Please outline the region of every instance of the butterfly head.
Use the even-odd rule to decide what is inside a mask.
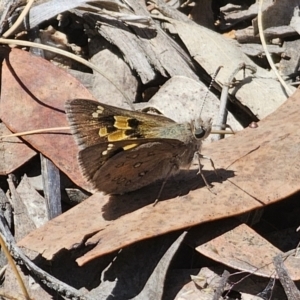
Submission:
[[[198,140],[203,140],[207,138],[211,131],[212,125],[212,119],[210,118],[206,120],[201,119],[203,118],[199,118],[197,119],[192,121],[191,126],[192,124],[192,129],[194,137]]]

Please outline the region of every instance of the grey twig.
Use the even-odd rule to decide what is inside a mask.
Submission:
[[[82,294],[74,288],[60,281],[35,265],[31,260],[27,258],[15,243],[14,238],[11,233],[8,227],[5,219],[1,211],[0,214],[0,232],[2,235],[11,254],[16,261],[20,264],[25,265],[28,270],[38,279],[44,284],[51,289],[55,290],[61,295],[74,300],[96,300],[88,296]]]
[[[295,284],[290,277],[283,263],[283,260],[282,255],[278,254],[273,260],[274,265],[278,276],[281,283],[285,291],[288,300],[296,300],[300,299],[300,293]]]
[[[229,88],[232,84],[233,80],[237,73],[241,70],[249,69],[252,73],[256,72],[255,68],[249,65],[244,64],[240,64],[233,72],[231,76],[229,77],[228,82],[224,84],[221,94],[220,103],[219,113],[216,125],[214,127],[218,130],[225,129],[223,128],[225,125],[227,120],[228,110],[227,112],[228,92]],[[225,136],[220,134],[214,140],[218,140]]]
[[[221,278],[220,283],[217,289],[214,294],[213,299],[214,300],[219,300],[221,297],[227,282],[230,275],[230,273],[226,270],[224,270],[224,271]]]

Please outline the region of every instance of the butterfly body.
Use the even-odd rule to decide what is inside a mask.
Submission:
[[[71,129],[80,148],[78,158],[84,176],[93,184],[96,189],[111,194],[120,194],[135,190],[161,179],[166,178],[179,172],[180,169],[189,167],[193,159],[195,152],[199,151],[203,139],[207,137],[211,129],[211,122],[204,124],[201,119],[181,124],[163,116],[153,115],[136,111],[127,110],[90,100],[76,99],[66,102],[66,110]]]

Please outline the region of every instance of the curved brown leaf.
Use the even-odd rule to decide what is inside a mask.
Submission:
[[[14,171],[34,156],[36,152],[25,144],[17,137],[9,137],[11,138],[6,138],[0,141],[1,145],[0,152],[0,174],[5,175],[10,173]],[[0,125],[0,136],[9,135],[12,133],[2,122]]]
[[[162,197],[169,200],[160,201],[154,208],[152,204],[158,194],[161,184],[157,184],[133,193],[121,196],[104,196],[96,193],[87,200],[64,214],[51,221],[45,226],[28,235],[18,244],[43,254],[45,258],[50,259],[63,248],[70,249],[87,239],[86,244],[95,244],[95,247],[77,260],[78,264],[83,265],[94,258],[126,246],[137,241],[198,224],[238,214],[273,203],[299,190],[300,163],[298,159],[300,152],[300,137],[298,133],[300,124],[300,90],[291,97],[274,113],[261,121],[256,129],[248,128],[227,139],[204,146],[202,153],[211,156],[222,179],[218,179],[204,171],[208,181],[213,182],[215,194],[208,191],[193,171],[182,173],[181,177],[169,180],[164,188]],[[212,169],[207,163],[203,170]],[[185,196],[176,197],[181,194]]]
[[[65,115],[64,104],[66,100],[78,97],[83,98],[93,98],[86,88],[77,80],[66,72],[43,59],[21,50],[15,49],[10,50],[6,49],[1,49],[0,56],[4,61],[2,67],[2,84],[0,108],[1,118],[8,128],[14,132],[20,132],[38,129],[56,127],[69,126]],[[67,131],[24,136],[23,139],[54,162],[56,166],[69,176],[76,184],[89,189],[89,184],[82,178],[76,158],[78,149],[71,134]]]
[[[275,268],[273,262],[274,257],[279,254],[283,254],[279,249],[275,247],[270,243],[245,224],[236,224],[239,222],[228,222],[224,227],[229,230],[220,236],[216,236],[209,241],[203,243],[196,248],[197,251],[214,260],[222,263],[235,269],[242,270],[249,273],[253,273],[260,276],[271,277],[275,272]],[[291,255],[285,259],[285,264],[288,269],[290,277],[294,280],[299,280],[300,276],[300,263],[298,258],[291,253]],[[222,231],[226,231],[216,227],[214,233]],[[264,255],[256,255],[259,253]]]

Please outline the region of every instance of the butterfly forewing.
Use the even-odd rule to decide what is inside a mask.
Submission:
[[[96,101],[80,99],[67,101],[65,106],[69,122],[71,126],[72,132],[75,136],[81,149],[93,145],[103,142],[111,141],[111,142],[120,140],[146,138],[156,137],[157,131],[151,134],[151,128],[163,128],[168,124],[175,124],[174,121],[165,117],[147,114],[139,112],[122,109],[97,102]]]

